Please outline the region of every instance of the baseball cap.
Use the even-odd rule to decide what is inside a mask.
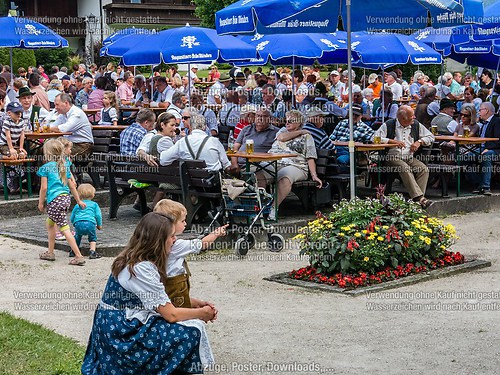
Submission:
[[[353,114],[362,115],[363,113],[362,106],[361,106],[358,104],[353,104],[352,106],[352,110]]]
[[[16,113],[17,112],[22,112],[23,110],[22,106],[17,102],[10,102],[7,106],[6,110],[12,112]]]
[[[330,75],[335,75],[339,76],[340,75],[338,71],[336,70],[332,70],[334,71],[331,71]]]
[[[66,75],[62,76],[61,80],[71,80],[70,76],[69,75]]]
[[[317,107],[311,107],[307,112],[307,117],[321,116],[325,116],[329,114],[329,113],[322,110],[321,108]]]
[[[375,81],[378,77],[379,76],[375,73],[373,73],[369,75],[368,82],[370,84],[374,83]]]

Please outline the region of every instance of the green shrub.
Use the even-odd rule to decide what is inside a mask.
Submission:
[[[52,66],[57,65],[59,68],[63,66],[67,66],[68,62],[68,58],[71,52],[71,48],[43,48],[35,50],[36,65],[43,65],[46,72],[50,74]]]
[[[36,62],[35,55],[33,50],[24,49],[16,48],[12,48],[13,56],[13,73],[16,74],[18,68],[21,67],[27,68],[29,66],[35,66]],[[0,48],[0,63],[3,65],[10,65],[9,48]]]

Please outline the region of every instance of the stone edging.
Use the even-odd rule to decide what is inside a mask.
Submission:
[[[438,269],[425,273],[413,275],[394,280],[355,289],[341,288],[334,286],[299,280],[289,278],[288,273],[282,273],[263,278],[265,280],[295,286],[322,291],[347,295],[354,297],[366,294],[368,292],[375,292],[383,290],[396,288],[436,279],[483,268],[491,266],[491,262],[477,259],[473,259],[462,264]]]

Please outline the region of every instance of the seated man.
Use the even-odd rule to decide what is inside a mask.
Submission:
[[[363,110],[361,106],[357,104],[353,104],[352,110],[353,112],[353,122],[354,126],[353,131],[353,139],[355,142],[370,143],[373,141],[374,131],[371,127],[362,121]],[[348,142],[350,139],[349,119],[344,119],[336,127],[330,137],[330,141],[337,141]],[[350,163],[350,159],[348,147],[342,146],[336,147],[337,153],[337,160],[340,164],[347,165]]]
[[[311,107],[307,112],[307,123],[303,126],[301,131],[305,131],[312,135],[316,148],[332,150],[335,149],[333,142],[329,139],[327,134],[323,128],[324,120],[325,116],[329,113],[323,111],[317,107]],[[279,138],[276,139],[280,140]]]
[[[71,135],[66,135],[64,136],[74,144],[71,151],[72,156],[84,157],[91,154],[94,141],[92,133],[92,128],[87,116],[82,110],[74,105],[72,98],[69,94],[63,93],[56,96],[54,104],[58,114],[59,114],[55,121],[51,125],[50,130],[54,132],[71,132]]]
[[[490,185],[493,165],[492,166],[493,161],[498,160],[498,156],[500,153],[500,141],[489,141],[481,145],[481,154],[478,159],[480,161],[481,167],[479,174],[480,182],[480,187],[473,192],[486,195],[491,195]],[[494,115],[494,108],[493,103],[485,102],[480,105],[480,117],[484,123],[481,128],[480,137],[493,138],[500,138],[500,119]]]
[[[423,125],[414,119],[414,110],[409,106],[403,105],[398,110],[396,119],[387,120],[374,134],[381,137],[381,143],[397,144],[398,148],[391,148],[388,152],[386,158],[386,162],[388,166],[395,167],[401,178],[412,199],[417,202],[424,208],[429,207],[433,202],[425,198],[425,194],[429,173],[428,168],[420,161],[413,156],[423,145],[430,146],[434,141],[434,137],[430,131]]]
[[[440,112],[431,122],[431,127],[437,127],[437,133],[440,135],[453,135],[458,124],[454,119],[453,115],[455,111],[455,104],[451,100],[447,98],[443,98],[440,102]]]
[[[143,108],[138,113],[136,117],[136,121],[120,133],[120,154],[125,155],[136,155],[137,150],[142,140],[148,131],[152,131],[155,124],[156,117],[153,111],[149,109]]]
[[[234,144],[233,148],[235,152],[241,151],[246,152],[246,140],[250,139],[254,141],[254,152],[268,152],[275,140],[278,128],[270,124],[271,118],[271,114],[269,110],[261,107],[256,113],[255,118],[255,123],[245,127],[241,130]],[[231,168],[234,173],[238,173],[240,169],[238,162],[238,158],[233,157],[231,161]],[[240,160],[240,164],[244,164],[244,160]]]
[[[191,125],[192,133],[178,140],[170,149],[161,152],[160,157],[160,165],[171,165],[176,160],[204,160],[207,166],[207,170],[211,171],[228,170],[231,164],[222,145],[218,139],[206,134],[206,124],[205,119],[202,115],[191,113]]]

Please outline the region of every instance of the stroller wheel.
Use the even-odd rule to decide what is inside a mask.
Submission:
[[[248,234],[240,238],[235,242],[234,249],[236,254],[238,255],[245,256],[251,248],[253,248],[255,244],[255,238],[253,234],[249,233]]]
[[[279,234],[275,233],[274,233],[270,235],[269,236],[268,245],[268,249],[273,252],[279,252],[283,249],[285,240],[283,236]]]

